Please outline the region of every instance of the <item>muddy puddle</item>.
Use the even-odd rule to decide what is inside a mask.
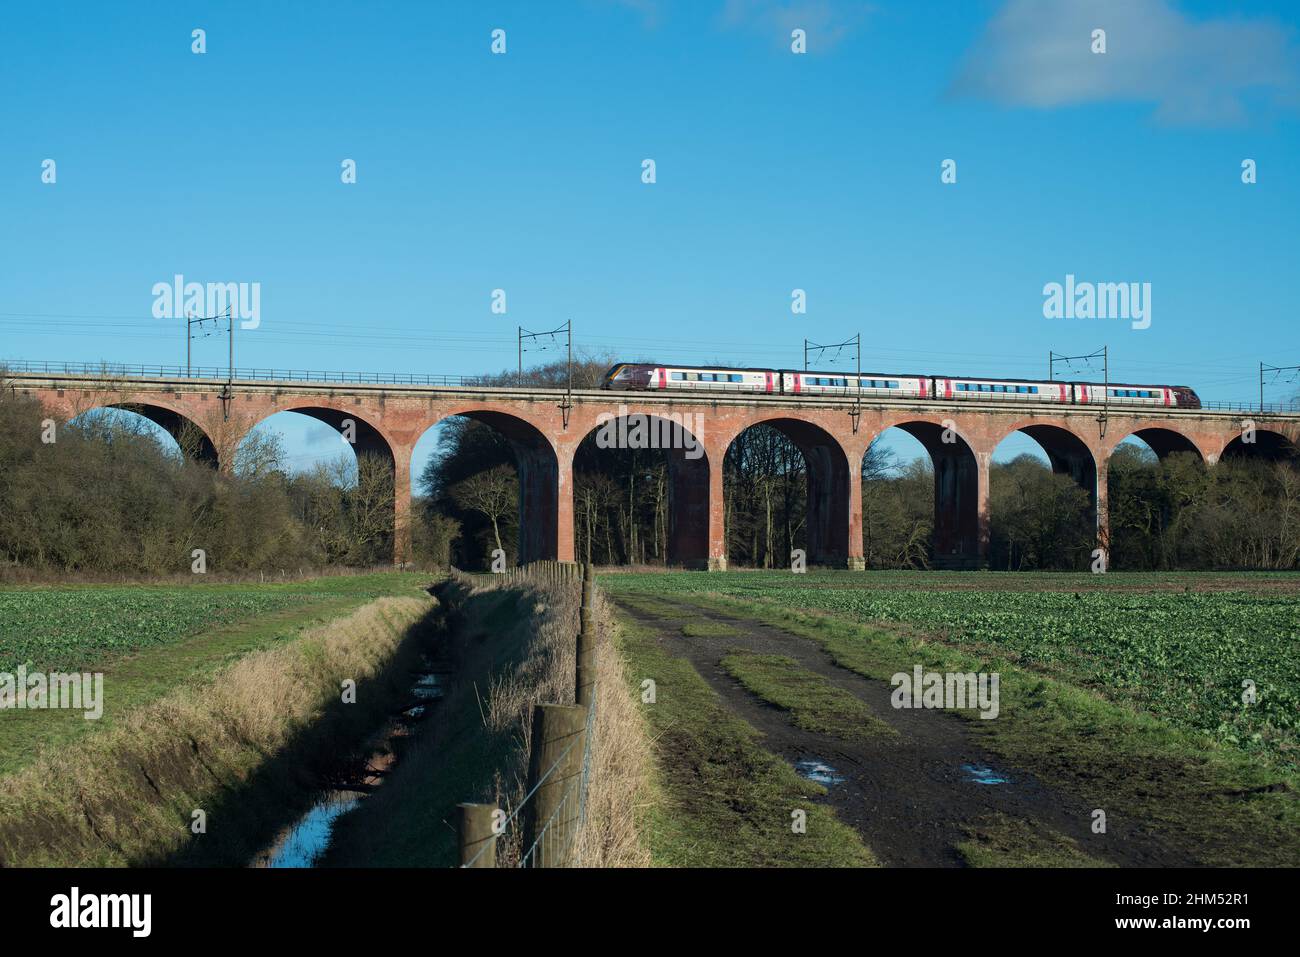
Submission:
[[[270,845],[257,854],[249,866],[268,868],[307,868],[316,866],[328,846],[338,820],[361,803],[369,793],[382,786],[384,779],[395,768],[398,740],[408,735],[445,694],[450,672],[428,656],[422,656],[423,667],[412,674],[409,696],[397,713],[369,739],[361,750],[364,758],[344,762],[332,781],[324,782],[311,807],[294,822],[279,833]]]
[[[806,779],[828,787],[844,783],[846,778],[830,765],[818,759],[805,759],[796,762],[795,768],[797,773]]]
[[[1011,783],[1011,779],[998,771],[986,765],[970,764],[962,764],[961,769],[965,780],[982,785],[999,785]]]

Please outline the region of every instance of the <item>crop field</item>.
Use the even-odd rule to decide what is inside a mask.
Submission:
[[[1300,769],[1300,575],[1053,575],[814,572],[797,577],[787,572],[737,572],[703,575],[638,573],[602,576],[602,585],[613,592],[686,596],[707,593],[828,613],[853,622],[899,624],[980,655],[994,669],[1000,659],[1064,680],[1188,730],[1208,734],[1222,744],[1273,759],[1293,771]],[[1243,704],[1246,683],[1253,683],[1256,702]]]
[[[0,672],[11,672],[19,665],[46,670],[81,668],[128,653],[172,644],[212,630],[283,611],[338,599],[363,598],[395,593],[394,588],[404,576],[386,573],[361,576],[341,576],[287,584],[224,584],[104,586],[92,585],[0,588]]]

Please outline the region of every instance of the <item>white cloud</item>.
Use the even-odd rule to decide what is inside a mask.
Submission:
[[[1160,122],[1183,125],[1235,125],[1247,120],[1247,97],[1257,96],[1292,107],[1300,100],[1300,59],[1290,30],[1270,20],[1241,18],[1192,21],[1165,0],[1008,0],[970,51],[951,88],[954,94],[977,96],[1009,104],[1043,108],[1108,101],[1153,103]],[[1107,52],[1099,55],[1091,51],[1093,29],[1105,29]]]

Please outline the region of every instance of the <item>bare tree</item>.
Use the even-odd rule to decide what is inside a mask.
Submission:
[[[496,548],[503,550],[500,526],[518,506],[518,480],[513,469],[503,464],[488,470],[472,475],[453,486],[449,491],[451,497],[460,508],[478,512],[486,517],[491,524]]]

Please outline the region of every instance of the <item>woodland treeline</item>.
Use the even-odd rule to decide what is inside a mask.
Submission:
[[[290,472],[278,437],[258,430],[241,445],[231,471],[219,473],[183,454],[135,415],[106,409],[58,426],[57,442],[42,441],[42,410],[33,400],[0,389],[0,574],[13,569],[151,574],[189,571],[192,548],[202,547],[213,570],[270,572],[332,566],[369,567],[392,562],[392,475],[382,460],[345,451],[338,461],[304,472]],[[1109,463],[1111,569],[1300,568],[1300,471],[1295,463],[1232,458],[1206,469],[1195,456],[1174,454],[1162,462],[1141,446],[1121,445]],[[436,453],[417,480],[411,532],[417,564],[488,568],[493,549],[501,548],[512,563],[518,554],[518,481],[513,450],[503,435],[480,423],[459,417],[444,424]],[[602,564],[663,564],[666,556],[669,498],[666,454],[655,450],[597,449],[592,436],[575,456],[574,495],[575,546],[579,558]],[[788,567],[792,548],[806,548],[806,462],[796,446],[775,428],[756,426],[734,441],[723,464],[729,556],[732,567]],[[992,468],[990,567],[1013,570],[1088,568],[1093,551],[1092,510],[1084,491],[1031,455]],[[933,474],[928,460],[900,461],[877,444],[863,462],[863,545],[868,566],[875,568],[929,568],[934,505]],[[574,388],[597,388],[610,362],[599,358],[575,363]],[[568,377],[564,364],[528,370],[523,380],[536,385],[562,384]],[[515,383],[515,372],[483,377],[484,384]]]
[[[141,417],[111,409],[88,413],[71,422],[44,427],[45,413],[35,400],[0,389],[0,574],[16,570],[161,575],[192,571],[194,548],[203,549],[207,571],[288,573],[331,566],[367,567],[392,563],[392,471],[374,457],[346,452],[336,463],[291,475],[287,471],[279,438],[257,430],[241,445],[231,473],[219,473],[159,439]]]

